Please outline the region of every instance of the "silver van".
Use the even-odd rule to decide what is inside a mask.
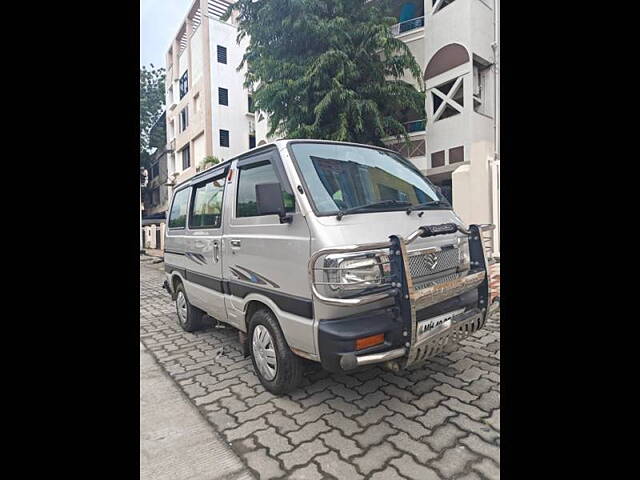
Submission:
[[[484,325],[488,310],[488,273],[482,231],[493,227],[486,225],[463,225],[438,187],[429,182],[411,162],[391,150],[358,144],[313,140],[278,140],[208,169],[174,188],[165,242],[165,287],[176,303],[178,321],[184,330],[191,332],[203,326],[205,315],[236,328],[246,356],[251,355],[256,373],[267,390],[277,394],[293,390],[301,380],[306,358],[333,372],[348,372],[364,365],[378,364],[393,370],[413,365],[451,348]]]

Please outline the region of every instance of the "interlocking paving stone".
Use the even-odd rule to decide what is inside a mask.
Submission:
[[[435,408],[429,409],[426,414],[423,415],[414,419],[429,429],[433,429],[438,426],[446,422],[448,418],[456,415],[456,413],[448,408],[444,405],[440,405]]]
[[[440,451],[455,446],[460,438],[466,436],[464,431],[452,424],[448,423],[435,429],[432,434],[425,438],[425,441],[436,451]]]
[[[412,439],[406,432],[401,432],[386,439],[394,444],[396,448],[412,455],[417,458],[424,464],[438,455],[426,444]]]
[[[476,420],[480,420],[484,417],[488,417],[488,413],[484,411],[473,405],[471,405],[462,402],[456,398],[451,398],[442,402],[442,404],[450,409],[460,413],[463,413],[467,415],[471,418]]]
[[[328,447],[325,446],[320,439],[315,439],[314,441],[301,444],[294,449],[293,451],[279,455],[286,469],[290,470],[293,467],[306,464],[313,458],[320,454],[328,452]]]
[[[304,467],[299,468],[293,471],[288,477],[291,480],[321,480],[326,477],[319,471],[317,464],[312,463]]]
[[[436,471],[428,466],[417,463],[415,461],[411,456],[404,454],[401,458],[397,458],[391,461],[391,464],[397,468],[402,475],[415,480],[438,480],[441,478]]]
[[[280,467],[279,463],[274,459],[268,455],[265,448],[246,453],[244,457],[250,469],[261,479],[267,480],[280,477],[285,473]]]
[[[486,442],[475,434],[470,434],[469,436],[462,438],[460,442],[476,453],[483,456],[490,458],[499,465],[500,459],[500,448],[487,442]]]
[[[360,455],[364,452],[353,440],[344,436],[338,431],[335,429],[327,433],[322,434],[320,437],[327,446],[339,452],[340,456],[344,458],[348,458],[356,455]]]
[[[352,460],[364,474],[368,474],[374,470],[380,469],[385,465],[393,458],[399,457],[403,454],[394,448],[394,446],[389,442],[383,442],[385,443],[371,447],[362,457],[354,457]]]
[[[301,443],[309,441],[315,438],[321,433],[328,431],[332,429],[323,419],[320,419],[315,422],[307,424],[299,430],[288,434],[288,437],[293,444],[297,445]]]
[[[258,478],[324,479],[365,477],[380,480],[387,478],[454,479],[499,479],[500,409],[499,312],[491,317],[482,330],[465,340],[457,347],[410,369],[395,373],[374,366],[351,374],[330,374],[315,365],[307,371],[301,388],[285,396],[275,397],[265,390],[254,373],[251,359],[243,357],[234,328],[212,326],[194,333],[183,332],[177,324],[174,304],[161,286],[164,279],[163,264],[149,266],[141,264],[140,315],[140,340],[183,392]]]
[[[397,431],[384,421],[379,424],[369,426],[366,430],[359,434],[352,437],[357,442],[359,446],[365,449],[370,446],[381,442],[385,437],[394,433]]]
[[[274,457],[282,453],[293,450],[294,447],[287,436],[281,435],[276,431],[275,427],[270,427],[270,428],[256,432],[255,435],[259,443],[267,447],[270,456]]]
[[[451,478],[465,472],[470,463],[479,459],[478,456],[463,446],[456,447],[447,449],[439,460],[431,462],[430,465],[436,469],[446,478]]]
[[[365,478],[360,474],[358,473],[354,466],[346,462],[339,457],[336,452],[332,451],[326,454],[318,456],[314,461],[318,464],[323,471],[339,479],[353,479],[355,480]]]
[[[500,473],[499,466],[489,459],[485,458],[476,464],[473,465],[473,469],[479,472],[487,478],[500,478]]]
[[[338,411],[324,417],[322,418],[333,427],[348,436],[350,436],[357,432],[361,431],[363,428],[356,422],[346,417],[343,413]]]
[[[500,393],[495,391],[496,390],[492,390],[481,395],[477,400],[472,403],[484,411],[489,412],[500,407]]]
[[[370,480],[396,480],[406,478],[401,476],[396,468],[392,466],[389,466],[383,470],[375,472],[370,476]]]

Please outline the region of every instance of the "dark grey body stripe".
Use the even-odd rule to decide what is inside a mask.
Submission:
[[[215,277],[213,277],[175,266],[165,264],[165,271],[169,273],[176,271],[180,273],[186,280],[202,286],[222,293],[231,294],[238,297],[243,298],[252,293],[260,293],[271,299],[281,310],[307,318],[313,318],[313,312],[312,301],[309,299],[272,291],[243,283],[225,280]]]

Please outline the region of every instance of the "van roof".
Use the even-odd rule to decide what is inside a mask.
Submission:
[[[373,145],[362,144],[351,142],[345,142],[328,140],[314,139],[278,139],[271,142],[256,147],[241,154],[224,161],[208,169],[198,173],[174,187],[177,188],[195,183],[200,179],[211,173],[215,169],[228,166],[230,163],[239,158],[250,154],[254,154],[267,149],[275,147],[278,149],[286,148],[289,143],[303,143],[307,142],[316,143],[341,144],[371,148],[390,152],[398,155],[398,152],[396,152],[387,148]]]

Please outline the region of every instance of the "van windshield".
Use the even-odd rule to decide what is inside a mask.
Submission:
[[[404,158],[394,153],[367,147],[341,144],[321,143],[292,143],[290,147],[301,172],[318,215],[325,215],[387,210],[428,209],[451,209],[451,205],[441,193]]]

